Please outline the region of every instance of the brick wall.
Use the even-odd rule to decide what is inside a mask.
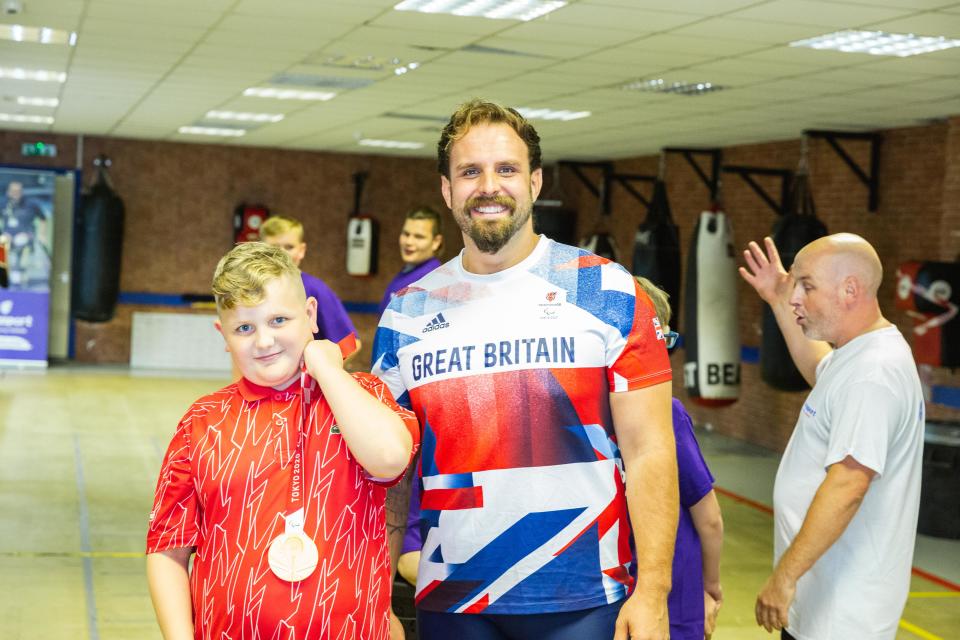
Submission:
[[[944,123],[885,131],[881,152],[879,209],[874,213],[868,212],[867,189],[824,140],[809,140],[810,181],[818,214],[831,232],[845,231],[860,234],[875,246],[883,261],[885,273],[879,296],[883,313],[909,337],[912,324],[902,311],[894,309],[894,276],[897,266],[908,259],[954,260],[960,250],[960,117]],[[743,365],[740,401],[729,407],[716,409],[700,407],[689,401],[682,387],[683,352],[673,354],[675,394],[686,403],[697,425],[709,423],[720,432],[773,449],[784,448],[806,394],[779,392],[760,381],[758,365]],[[709,203],[708,191],[682,156],[670,154],[666,162],[666,177],[673,216],[680,228],[685,262],[697,216]],[[769,234],[777,217],[739,176],[725,174],[723,186],[724,207],[731,219],[738,248]],[[800,152],[799,139],[723,148],[725,164],[796,170]],[[612,191],[612,218],[609,225],[621,252],[621,262],[630,267],[634,230],[646,214],[644,207],[618,185]],[[578,229],[581,236],[589,234],[597,223],[598,202],[569,171],[562,172],[563,192],[579,211]],[[741,342],[747,346],[759,346],[761,302],[749,286],[740,281],[738,292]],[[658,157],[645,157],[615,162],[615,170],[621,173],[657,174]],[[869,169],[869,144],[851,141],[840,143],[865,170]],[[960,377],[945,369],[933,372],[933,383],[960,387]],[[927,412],[934,419],[960,419],[960,411],[931,404]],[[774,198],[779,199],[780,178],[756,178]],[[649,196],[651,186],[641,185],[639,190]],[[675,319],[674,324],[682,329],[682,319]],[[710,165],[702,160],[706,172]]]
[[[240,201],[264,202],[277,212],[299,217],[305,221],[309,246],[303,268],[324,278],[345,301],[378,301],[388,280],[402,266],[394,244],[406,209],[424,203],[444,210],[433,160],[132,140],[87,136],[84,142],[84,180],[89,182],[92,158],[103,152],[113,159],[112,177],[128,208],[121,289],[163,293],[206,292],[214,264],[232,243],[231,213]],[[884,262],[885,276],[880,296],[884,313],[907,333],[911,322],[893,307],[893,275],[898,264],[908,259],[954,260],[960,252],[960,116],[944,123],[884,131],[880,177],[880,205],[877,213],[867,212],[867,190],[822,139],[809,141],[811,183],[819,215],[832,231],[849,231],[863,235],[876,246]],[[759,380],[758,366],[744,365],[741,398],[734,406],[711,410],[687,403],[697,424],[710,423],[721,432],[775,449],[783,448],[805,394],[775,392]],[[361,169],[371,173],[363,208],[381,220],[380,274],[370,278],[353,278],[344,274],[344,225],[353,201],[351,174]],[[0,130],[0,163],[43,166],[74,166],[76,138]],[[671,155],[665,164],[669,195],[685,254],[698,213],[708,204],[708,192],[682,157]],[[723,190],[726,211],[731,215],[738,246],[769,233],[776,216],[739,177],[726,175]],[[130,307],[120,309],[114,322],[77,327],[78,360],[123,362],[128,359]],[[724,148],[725,163],[795,170],[801,145],[797,139]],[[634,232],[646,211],[620,187],[614,187],[611,226],[625,264],[629,264]],[[562,173],[562,196],[579,210],[578,232],[585,236],[597,222],[598,203],[567,170]],[[760,345],[759,300],[743,282],[739,286],[741,340],[745,345]],[[58,144],[61,155],[56,160],[20,158],[20,142],[41,139]],[[367,366],[376,318],[363,314],[353,317],[366,346],[355,366]],[[659,163],[656,156],[617,161],[618,172],[655,174]],[[448,258],[463,247],[455,224],[448,217],[445,232]],[[844,145],[863,166],[868,166],[867,144],[846,141]],[[949,371],[934,371],[934,383],[960,386],[960,377]],[[928,411],[933,418],[959,419],[960,412],[932,405]],[[777,178],[759,178],[773,195],[780,194]],[[682,352],[673,355],[676,381],[682,381]],[[686,401],[681,384],[676,385],[677,396]],[[550,140],[545,139],[543,148],[549,156]]]
[[[396,242],[406,211],[424,204],[445,212],[434,160],[324,153],[219,145],[175,143],[86,136],[83,143],[83,183],[88,184],[94,175],[92,161],[101,152],[113,159],[110,175],[126,209],[121,286],[123,292],[177,293],[208,293],[215,263],[233,245],[232,217],[235,206],[241,202],[266,204],[276,213],[293,216],[304,222],[308,249],[302,269],[323,278],[344,301],[379,301],[384,288],[402,266]],[[346,222],[354,203],[352,174],[357,171],[369,171],[361,209],[380,220],[380,262],[378,275],[367,278],[351,277],[345,273]],[[0,130],[0,163],[34,166],[72,167],[76,166],[77,137]],[[113,322],[96,324],[77,322],[76,358],[88,362],[125,362],[129,361],[131,305],[121,305]],[[58,145],[59,158],[21,158],[20,143],[41,139]],[[355,318],[365,349],[355,363],[368,363],[375,321],[358,314]],[[446,256],[455,255],[463,245],[455,223],[445,225]]]

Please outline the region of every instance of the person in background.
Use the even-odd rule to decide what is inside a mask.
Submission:
[[[671,640],[709,640],[715,630],[717,617],[723,598],[720,580],[720,559],[723,541],[723,522],[719,504],[713,486],[714,479],[707,466],[694,434],[691,418],[680,401],[673,398],[673,426],[676,443],[680,501],[680,514],[672,570],[672,589],[668,597]],[[674,349],[679,335],[668,327],[672,314],[667,294],[645,277],[636,277],[637,282],[653,303],[665,337],[668,350]]]
[[[882,316],[876,293],[882,280],[882,265],[876,250],[862,237],[845,232],[816,239],[798,252],[789,272],[785,271],[772,238],[764,238],[764,248],[751,241],[744,253],[746,264],[739,273],[771,307],[794,362],[811,387],[778,469],[774,486],[774,569],[758,595],[755,607],[756,622],[769,632],[779,630],[784,640],[894,640],[908,595],[919,511],[926,412],[919,378],[910,347],[896,327]]]
[[[318,330],[314,335],[315,339],[326,339],[338,344],[348,359],[360,350],[362,344],[343,304],[334,292],[320,279],[301,270],[301,276],[307,296],[317,300],[317,324]],[[263,222],[259,232],[261,240],[268,244],[282,248],[291,258],[298,269],[306,253],[307,245],[304,239],[304,229],[301,222],[292,218],[280,216],[272,216]]]
[[[399,237],[399,247],[404,266],[388,285],[377,312],[380,317],[395,295],[441,265],[438,257],[442,250],[442,219],[439,213],[425,206],[414,209],[407,214]],[[415,586],[416,580],[416,568],[419,561],[421,543],[419,527],[419,483],[412,483],[408,513],[406,521],[391,522],[393,511],[388,511],[388,530],[406,527],[401,549],[396,548],[399,539],[395,536],[389,537],[392,545],[391,558],[397,558],[397,570],[404,579]],[[399,620],[392,614],[391,621],[395,640],[403,637]]]
[[[399,247],[404,266],[388,285],[377,312],[378,317],[382,315],[395,294],[441,265],[438,257],[441,253],[443,240],[442,231],[442,219],[439,213],[428,207],[420,207],[408,213],[399,237]]]

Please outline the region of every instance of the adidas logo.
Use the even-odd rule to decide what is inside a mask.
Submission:
[[[437,330],[446,328],[450,326],[448,321],[446,321],[442,313],[439,313],[423,328],[422,333],[426,333]]]

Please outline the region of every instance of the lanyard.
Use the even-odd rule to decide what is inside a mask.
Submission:
[[[305,515],[303,504],[303,453],[306,439],[305,426],[309,427],[306,417],[309,410],[314,382],[312,378],[302,368],[300,379],[301,387],[300,414],[298,424],[297,443],[293,459],[287,504],[284,513],[287,533],[303,530]]]

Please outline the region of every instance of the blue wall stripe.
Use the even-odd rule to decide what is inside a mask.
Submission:
[[[120,292],[118,301],[122,304],[133,304],[180,307],[190,307],[194,302],[212,300],[212,296],[200,294],[180,294],[137,292]],[[960,387],[950,387],[934,386],[932,399],[934,403],[954,408],[960,408]],[[343,303],[348,313],[367,314],[376,314],[380,303],[374,302],[357,302],[347,301]],[[742,364],[754,365],[759,363],[760,357],[759,347],[742,345],[741,350],[741,358]],[[683,346],[683,335],[678,344],[678,348]]]

